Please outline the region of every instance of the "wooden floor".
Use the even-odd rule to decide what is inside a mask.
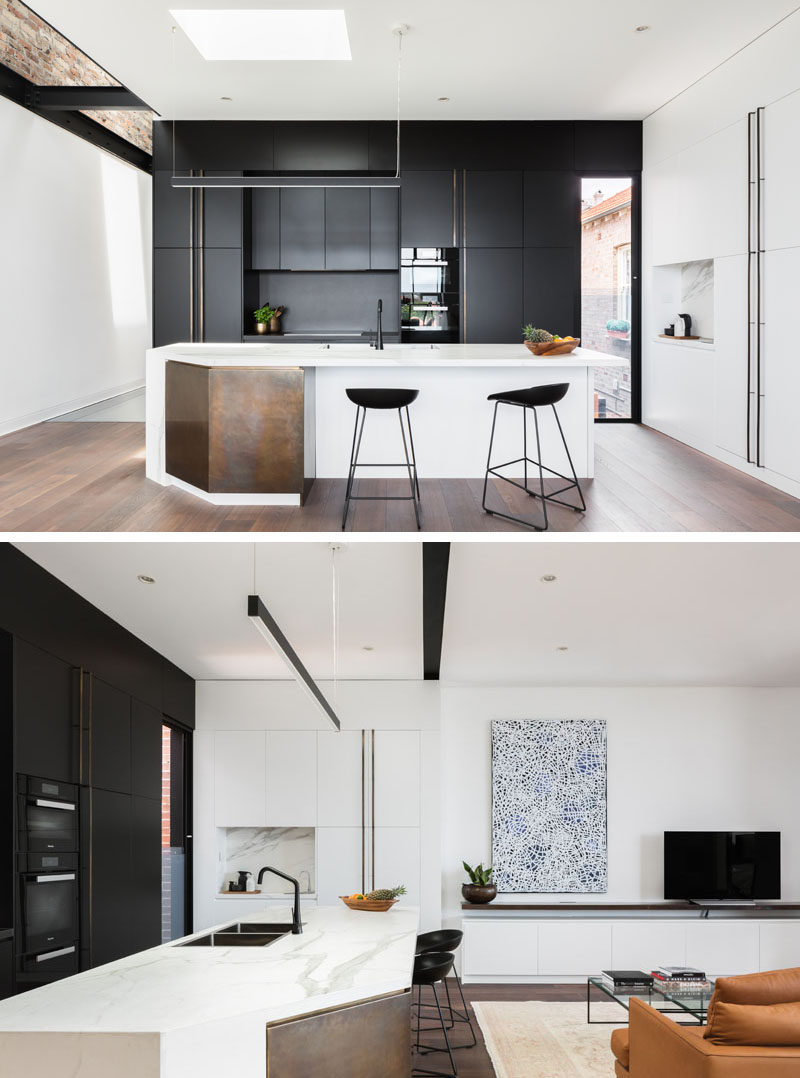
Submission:
[[[327,532],[340,530],[345,480],[317,480],[304,507],[215,507],[183,492],[151,482],[144,475],[144,424],[129,422],[52,422],[39,424],[0,438],[0,531],[245,532]],[[800,530],[800,501],[644,426],[605,424],[596,428],[596,478],[583,484],[589,511],[582,515],[558,506],[551,507],[550,526],[552,532],[718,532],[783,532]],[[421,479],[424,531],[533,534],[528,530],[481,511],[482,479]],[[412,507],[409,502],[354,502],[347,530],[416,532]],[[489,502],[501,511],[527,516],[539,509],[532,498],[496,480]],[[407,493],[404,480],[364,479],[356,494]]]
[[[455,1048],[454,1056],[459,1078],[494,1078],[495,1072],[485,1048],[481,1031],[471,1007],[472,1001],[518,1001],[537,1000],[566,1002],[571,1001],[585,1002],[585,987],[578,985],[482,985],[478,986],[463,986],[478,1044],[473,1047]],[[413,1066],[446,1072],[450,1066],[446,1053],[436,1052],[412,1056]],[[469,1043],[469,1032],[465,1025],[459,1023],[450,1035],[452,1045]],[[444,1042],[441,1035],[425,1034],[427,1043],[443,1046]],[[451,979],[450,984],[451,997],[455,1003],[458,992]],[[613,1072],[612,1056],[609,1049],[609,1074]]]

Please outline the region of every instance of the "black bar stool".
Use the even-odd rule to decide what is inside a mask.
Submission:
[[[419,390],[413,389],[366,388],[347,388],[346,395],[357,407],[342,525],[342,531],[345,528],[351,500],[413,500],[417,527],[421,528],[419,483],[408,406],[417,398]],[[358,458],[367,410],[372,408],[384,410],[397,409],[399,418],[406,464],[361,463]],[[352,489],[357,467],[406,467],[412,494],[408,496],[353,496]],[[408,437],[403,420],[403,409],[405,413]]]
[[[548,530],[547,502],[551,501],[579,512],[586,511],[586,505],[555,405],[564,398],[569,388],[568,382],[492,394],[487,399],[495,402],[491,436],[484,483],[482,506],[487,513],[522,524],[537,530]],[[489,474],[523,490],[532,497],[542,499],[543,523],[539,524],[512,515],[487,508],[486,499]],[[497,417],[497,409],[500,404],[523,408],[523,457],[491,467],[491,457]],[[541,450],[537,409],[548,406],[552,408],[572,474],[572,479],[544,465],[541,461]],[[527,439],[527,413],[530,409],[534,416],[537,452],[537,459],[528,458]],[[524,461],[524,485],[499,473],[499,469],[520,463]],[[567,485],[549,494],[544,493],[544,471],[565,480]],[[539,492],[532,491],[528,485],[528,463],[538,466],[539,476]],[[557,495],[573,488],[577,489],[581,505],[574,505],[559,499]]]
[[[412,979],[412,986],[417,986],[417,1015],[415,1049],[417,1053],[445,1050],[448,1054],[452,1070],[447,1072],[426,1069],[413,1066],[413,1075],[434,1076],[438,1078],[455,1078],[457,1070],[448,1035],[444,1015],[439,1000],[437,988],[438,983],[445,981],[453,967],[454,957],[452,953],[440,952],[420,954],[415,957]],[[421,1042],[421,1013],[420,998],[421,988],[427,985],[431,987],[439,1017],[439,1022],[444,1039],[446,1048],[442,1049]]]
[[[454,953],[461,944],[463,937],[463,931],[456,929],[441,929],[421,934],[417,936],[416,955],[431,953],[444,952]],[[477,1043],[475,1033],[464,996],[460,979],[454,964],[453,971],[461,1001],[461,1010],[454,1007],[451,1001],[448,982],[444,981],[447,1000],[447,1004],[444,1009],[448,1012],[450,1025],[452,1029],[457,1021],[468,1025],[472,1042],[458,1047],[472,1047]]]

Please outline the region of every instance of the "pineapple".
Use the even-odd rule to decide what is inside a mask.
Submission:
[[[406,888],[402,885],[392,888],[386,888],[374,890],[364,896],[365,899],[377,901],[384,900],[393,900],[406,893]]]
[[[539,328],[535,328],[530,324],[524,327],[524,338],[532,343],[550,343],[553,339],[553,335],[547,331]]]

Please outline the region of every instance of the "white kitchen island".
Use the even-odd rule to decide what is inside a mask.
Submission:
[[[267,1027],[319,1012],[333,1012],[378,997],[405,1003],[411,983],[418,921],[416,909],[395,907],[386,914],[352,911],[343,907],[303,908],[303,934],[284,936],[267,947],[219,947],[163,945],[0,1002],[0,1075],[4,1078],[22,1075],[30,1078],[216,1078],[230,1073],[240,1078],[266,1078]],[[291,910],[272,907],[240,920],[282,922],[291,927]],[[408,1055],[408,1039],[399,1050]],[[278,1068],[269,1077],[283,1078]]]
[[[624,360],[578,347],[572,354],[547,358],[534,357],[522,344],[389,344],[380,352],[365,344],[293,344],[279,341],[262,344],[177,344],[150,350],[147,355],[146,473],[149,478],[165,486],[174,484],[216,504],[301,504],[303,494],[295,490],[233,489],[208,489],[171,474],[167,466],[166,375],[168,363],[175,369],[194,366],[215,372],[273,371],[277,373],[304,372],[305,413],[290,433],[305,449],[306,477],[342,478],[347,475],[356,408],[345,396],[346,387],[418,388],[419,394],[410,411],[420,477],[473,478],[484,475],[493,411],[489,393],[567,381],[570,388],[558,411],[579,478],[594,475],[594,367],[624,366]],[[371,411],[367,417],[360,457],[362,461],[397,461],[403,459],[397,414]],[[522,455],[522,427],[519,409],[500,408],[493,461],[509,461]],[[558,472],[568,472],[568,464],[549,408],[541,415],[542,462]],[[403,477],[404,470],[372,468],[358,475]],[[263,432],[249,415],[254,454],[258,454]],[[235,410],[223,422],[217,409],[216,426],[237,427]],[[533,424],[529,423],[528,456],[535,456]],[[196,414],[183,423],[184,429],[200,430]],[[275,410],[260,425],[275,424]],[[235,400],[249,402],[241,391]]]

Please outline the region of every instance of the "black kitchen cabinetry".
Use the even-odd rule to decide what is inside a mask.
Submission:
[[[399,266],[399,190],[390,188],[384,189],[377,188],[370,190],[370,268],[374,270],[397,270]]]
[[[325,270],[325,188],[290,188],[280,191],[280,264],[282,269],[299,270]]]
[[[242,249],[207,248],[202,251],[203,264],[202,283],[202,315],[200,339],[207,342],[236,342],[242,339],[243,284]]]
[[[186,342],[192,339],[193,252],[188,249],[155,248],[153,254],[153,339],[155,347],[178,342]]]
[[[579,245],[580,241],[580,178],[572,171],[526,171],[524,175],[524,247],[553,247]]]
[[[232,188],[203,189],[202,200],[203,226],[202,239],[204,248],[241,248],[243,232],[243,193],[241,189]]]
[[[280,191],[275,188],[256,188],[251,191],[252,207],[251,215],[252,227],[251,268],[257,270],[270,270],[280,268]]]
[[[348,188],[330,188],[325,190],[325,268],[329,270],[355,270],[368,269],[370,265],[370,189]]]
[[[129,794],[131,790],[131,700],[128,695],[96,678],[90,678],[89,727],[89,766],[88,782],[93,788]]]
[[[456,189],[457,176],[453,169],[441,170],[403,171],[400,191],[401,213],[401,246],[405,248],[418,247],[450,247],[458,245]]]
[[[133,910],[131,891],[131,795],[102,790],[90,790],[89,795],[89,840],[82,843],[84,849],[91,849],[91,864],[82,870],[83,886],[84,923],[81,935],[86,958],[84,965],[94,967],[131,954],[131,917]]]
[[[191,194],[189,188],[172,188],[172,171],[158,169],[153,173],[153,248],[188,248],[191,243]]]
[[[562,336],[570,335],[577,336],[580,314],[579,308],[580,286],[580,260],[578,248],[527,248],[524,253],[524,267],[523,271],[524,291],[522,318],[524,324],[531,323],[535,326],[543,327]]]
[[[522,281],[523,251],[518,248],[475,248],[464,252],[465,295],[463,339],[465,343],[513,343],[520,341],[523,309],[523,288]]]
[[[73,669],[68,664],[17,637],[14,644],[15,725],[16,729],[16,772],[67,782],[78,782],[78,736],[74,700],[75,683]]]
[[[161,941],[161,801],[156,799],[133,796],[131,802],[130,892],[125,899],[125,907],[130,917],[130,952],[134,953],[158,945]]]
[[[463,244],[467,247],[523,247],[523,176],[521,171],[514,170],[498,171],[484,171],[474,170],[463,173],[464,229]]]
[[[7,939],[0,939],[0,999],[5,999],[13,994],[13,984],[14,980],[13,969],[13,940],[9,938]]]
[[[161,783],[162,757],[162,714],[157,710],[134,699],[131,704],[131,790],[134,795],[159,800],[162,794]]]

